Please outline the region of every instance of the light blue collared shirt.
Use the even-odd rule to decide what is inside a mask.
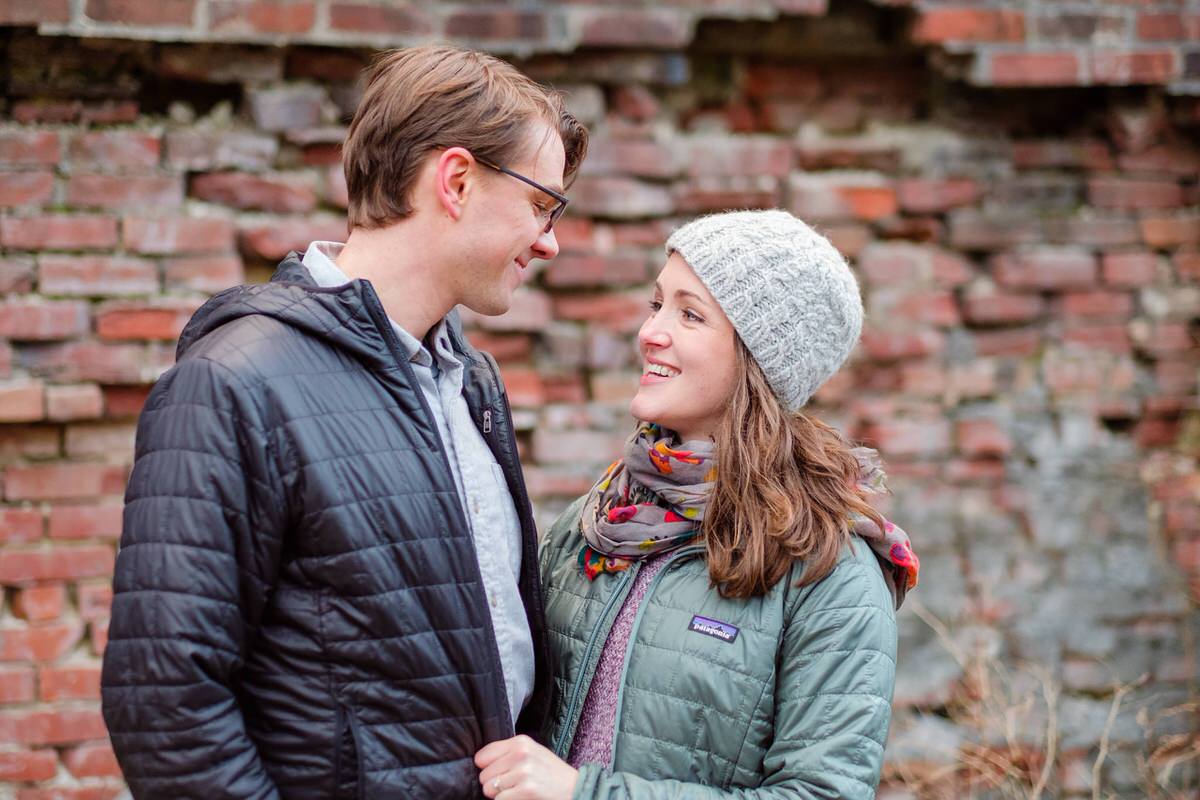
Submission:
[[[463,391],[463,365],[452,351],[445,318],[432,328],[425,340],[432,346],[432,354],[419,340],[388,318],[410,360],[411,366],[436,422],[471,532],[495,631],[513,723],[532,694],[534,678],[534,654],[532,638],[519,589],[522,550],[520,522],[502,470],[473,421]],[[340,286],[351,280],[334,262],[344,245],[333,242],[311,242],[302,260],[316,283],[323,287]]]

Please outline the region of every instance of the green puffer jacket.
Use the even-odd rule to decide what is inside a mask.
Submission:
[[[635,620],[618,698],[617,723],[611,772],[593,764],[582,766],[573,799],[600,800],[672,798],[770,800],[786,798],[873,798],[878,783],[888,729],[895,675],[896,629],[893,602],[874,554],[857,538],[825,580],[797,589],[800,563],[766,595],[748,600],[724,599],[711,587],[701,546],[680,549],[653,580]],[[554,654],[555,708],[545,740],[565,760],[602,646],[639,566],[589,582],[578,567],[580,500],[567,509],[543,539],[540,558],[549,633]],[[696,616],[725,624],[716,629]]]

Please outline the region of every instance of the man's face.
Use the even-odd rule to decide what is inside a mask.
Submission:
[[[521,282],[529,262],[534,259],[551,259],[559,253],[554,231],[545,232],[546,214],[556,203],[555,199],[541,190],[511,176],[476,163],[479,185],[472,202],[467,203],[457,232],[462,246],[456,280],[458,302],[479,313],[493,315],[504,314],[511,305],[513,292]],[[556,130],[546,122],[530,123],[523,147],[514,161],[502,165],[554,191],[562,193],[565,156],[563,144]]]

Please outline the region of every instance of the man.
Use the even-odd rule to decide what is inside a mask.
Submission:
[[[344,146],[351,230],[345,246],[314,242],[302,259],[291,253],[267,285],[229,289],[198,310],[179,341],[177,364],[157,383],[142,412],[117,564],[112,622],[102,678],[104,714],[125,778],[138,798],[443,798],[479,796],[474,753],[487,742],[538,729],[548,708],[549,686],[532,516],[520,471],[509,409],[494,361],[467,345],[451,310],[459,303],[485,315],[505,312],[529,260],[557,255],[553,226],[567,199],[561,195],[586,151],[587,133],[554,96],[503,62],[481,53],[425,46],[388,54],[374,65]]]

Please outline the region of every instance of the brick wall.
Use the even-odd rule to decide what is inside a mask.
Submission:
[[[345,191],[337,150],[357,97],[355,77],[375,47],[445,36],[511,56],[536,77],[564,89],[595,140],[559,234],[562,255],[534,272],[508,316],[469,319],[472,338],[502,361],[541,523],[588,486],[625,436],[637,368],[631,337],[641,320],[667,232],[692,214],[731,207],[786,206],[824,230],[852,261],[865,291],[869,323],[849,368],[818,393],[814,412],[882,450],[895,477],[888,512],[911,532],[924,561],[923,581],[901,616],[901,662],[885,797],[963,796],[979,787],[1033,786],[1044,774],[1054,796],[1091,796],[1093,767],[1116,698],[1098,789],[1127,797],[1150,793],[1138,758],[1162,767],[1171,736],[1196,730],[1196,715],[1175,711],[1198,691],[1200,571],[1200,185],[1197,2],[949,3],[783,0],[636,3],[420,4],[269,0],[0,0],[0,420],[0,798],[111,798],[123,791],[98,711],[99,656],[104,647],[113,559],[137,413],[151,381],[173,361],[174,339],[190,314],[210,293],[244,279],[261,280],[286,251],[344,234]],[[1198,785],[1194,760],[1171,774]],[[1057,742],[1047,767],[1047,729]]]

